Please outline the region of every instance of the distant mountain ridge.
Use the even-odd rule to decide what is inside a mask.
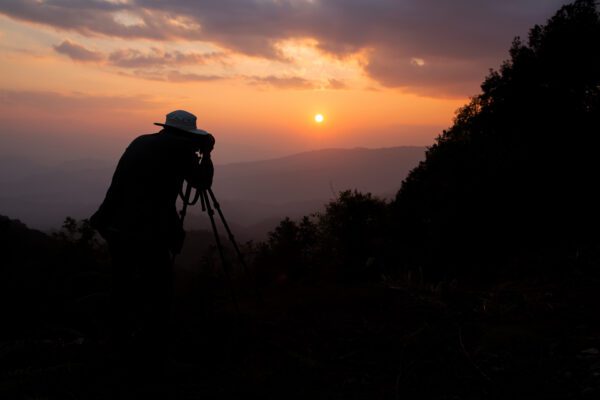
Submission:
[[[260,225],[266,230],[265,221],[275,221],[286,216],[294,217],[310,213],[315,211],[342,190],[353,189],[389,197],[393,196],[410,170],[423,160],[426,148],[422,147],[394,147],[377,149],[329,149],[306,152],[268,160],[216,165],[214,189],[230,222],[239,228]],[[23,221],[34,228],[46,230],[59,227],[67,215],[77,218],[86,218],[95,210],[103,199],[115,166],[98,160],[80,160],[66,162],[57,166],[29,167],[26,175],[15,173],[13,180],[6,172],[0,182],[0,213]],[[192,208],[190,221],[194,228],[204,228],[192,215],[201,213],[200,209]],[[9,171],[13,163],[16,168],[22,168],[23,163],[16,163],[13,159],[0,162]]]
[[[298,202],[332,198],[340,190],[355,189],[380,195],[395,194],[406,174],[424,158],[425,147],[402,147],[371,149],[362,148],[348,149],[327,149],[302,153],[280,158],[262,161],[238,163],[220,166],[215,173],[214,191],[224,198],[229,199],[240,198],[243,193],[244,199],[263,203],[279,204],[289,202]]]

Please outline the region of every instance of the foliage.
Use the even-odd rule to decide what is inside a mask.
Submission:
[[[385,202],[371,195],[349,190],[338,193],[340,197],[326,205],[325,212],[304,217],[298,222],[285,218],[269,235],[268,241],[262,245],[257,262],[263,272],[268,271],[272,278],[279,280],[315,279],[318,274],[321,278],[326,275],[344,279],[365,278],[365,267],[373,264],[372,260],[381,251],[383,237],[385,230],[387,207]]]
[[[84,219],[80,221],[68,216],[63,223],[61,230],[53,234],[54,237],[60,240],[80,246],[91,248],[98,248],[100,245],[100,241],[98,235],[88,219]]]
[[[21,222],[0,216],[0,237],[6,246],[2,252],[3,262],[0,271],[0,285],[1,303],[6,306],[2,313],[7,329],[3,332],[3,337],[20,334],[31,326],[47,324],[51,320],[55,325],[64,315],[64,305],[100,293],[108,293],[108,253],[103,243],[97,240],[87,221],[80,221],[67,217],[60,231],[52,235],[29,229]],[[81,329],[89,329],[89,319],[82,318],[76,328]]]
[[[412,171],[404,182],[393,204],[395,222],[398,229],[396,241],[404,256],[404,262],[428,265],[430,272],[435,266],[447,268],[442,274],[471,273],[494,260],[500,263],[523,253],[558,247],[572,253],[597,241],[600,216],[597,205],[600,199],[595,185],[598,177],[597,149],[600,121],[600,15],[593,0],[580,0],[563,7],[543,26],[536,26],[531,30],[526,44],[516,37],[510,50],[510,59],[504,62],[499,71],[491,71],[481,86],[483,91],[457,112],[453,126],[443,133],[428,150],[425,161]]]

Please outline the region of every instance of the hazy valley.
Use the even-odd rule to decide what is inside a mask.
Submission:
[[[216,166],[215,179],[213,189],[221,203],[227,218],[243,238],[260,237],[286,216],[297,217],[317,211],[341,190],[354,189],[384,197],[392,197],[399,188],[402,180],[424,157],[425,147],[395,147],[376,149],[330,149],[300,153],[285,157],[261,161],[226,164]],[[50,230],[59,228],[66,215],[79,219],[89,217],[101,202],[108,187],[115,166],[101,160],[76,160],[53,166],[42,166],[26,159],[0,159],[1,173],[0,178],[0,214],[19,219],[31,227],[43,230]],[[207,221],[197,206],[189,211],[188,228],[208,228]]]

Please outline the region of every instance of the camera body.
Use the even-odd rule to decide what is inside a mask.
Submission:
[[[189,142],[191,146],[193,146],[196,151],[205,156],[210,155],[214,147],[215,139],[213,135],[207,132],[201,135],[189,132],[169,126],[165,126],[163,129],[167,134],[176,136]]]
[[[198,136],[193,139],[195,143],[197,143],[198,149],[199,147],[199,152],[206,157],[207,156],[209,157],[214,147],[215,141],[214,136],[210,134],[203,136]]]

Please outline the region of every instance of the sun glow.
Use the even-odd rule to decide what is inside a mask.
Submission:
[[[315,122],[318,123],[322,123],[324,120],[324,116],[321,114],[316,114],[314,117]]]

